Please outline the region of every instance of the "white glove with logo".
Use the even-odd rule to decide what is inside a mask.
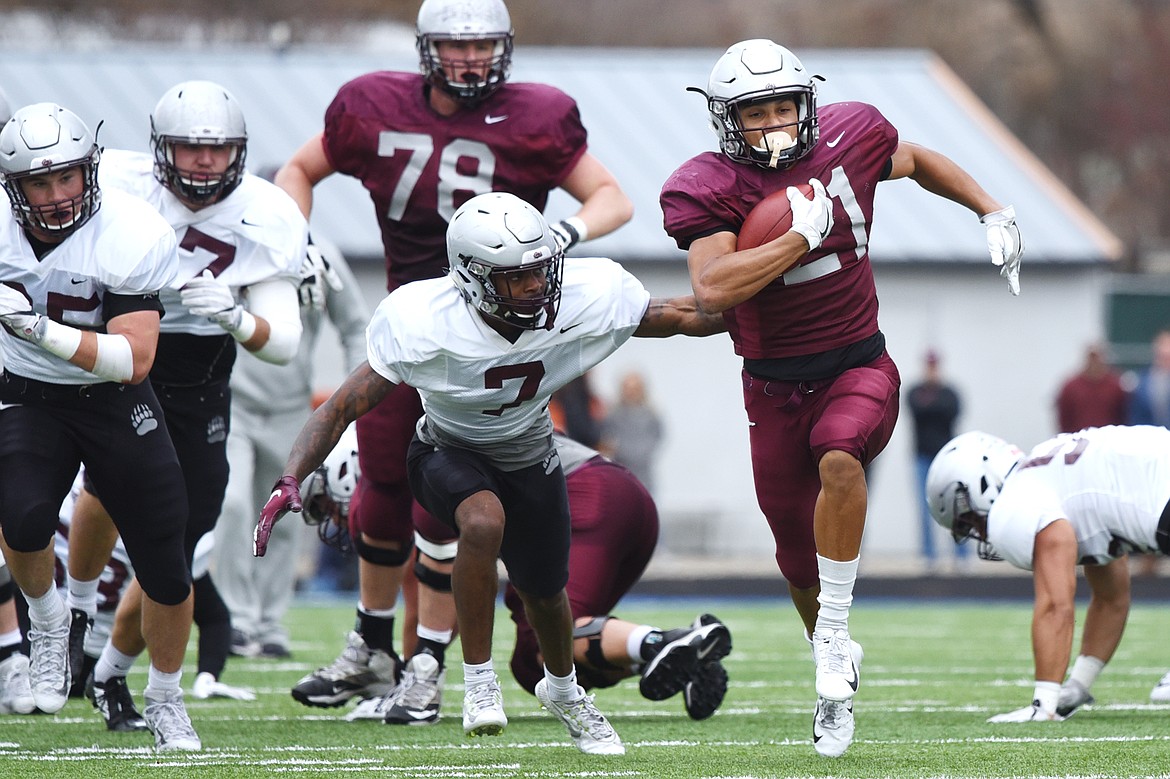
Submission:
[[[1034,700],[1032,704],[1013,711],[990,717],[986,722],[994,724],[1059,721],[1065,719],[1054,711],[1048,712],[1041,708],[1038,701]]]
[[[301,267],[301,281],[297,291],[301,307],[324,310],[329,289],[337,291],[342,289],[342,280],[317,245],[309,242],[306,255]]]
[[[814,188],[813,199],[808,199],[794,186],[787,187],[786,193],[790,202],[793,218],[791,230],[800,233],[808,242],[810,251],[817,249],[831,230],[834,222],[832,200],[827,195],[824,185],[818,179],[810,179],[809,184]]]
[[[1019,277],[1021,261],[1024,251],[1024,243],[1020,232],[1016,224],[1014,207],[1010,205],[1002,209],[986,214],[979,219],[986,229],[988,247],[993,265],[1000,267],[1000,275],[1007,280],[1011,294],[1018,296],[1020,292]]]
[[[21,292],[6,284],[0,284],[0,321],[19,337],[30,342],[39,343],[44,337],[48,319],[34,311],[30,300]]]
[[[210,270],[205,269],[202,275],[191,280],[180,290],[180,298],[183,305],[194,315],[206,317],[231,333],[239,329],[244,310],[242,305],[237,302],[230,287],[216,278]]]
[[[203,672],[198,674],[193,685],[191,693],[192,697],[199,699],[218,698],[226,698],[243,701],[253,701],[257,698],[255,694],[250,688],[236,687],[220,682],[209,672]]]
[[[571,217],[554,224],[550,224],[550,230],[562,250],[566,252],[574,246],[586,238],[587,230],[583,221],[576,217]]]

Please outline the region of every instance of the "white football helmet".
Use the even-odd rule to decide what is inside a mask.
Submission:
[[[719,138],[721,151],[734,161],[766,168],[784,168],[806,155],[816,144],[819,134],[815,80],[824,80],[819,76],[811,75],[796,56],[786,48],[766,39],[752,39],[732,45],[717,61],[710,75],[706,92],[694,86],[688,89],[704,95],[707,99],[711,127]],[[740,119],[740,110],[751,103],[774,100],[781,97],[794,99],[799,119],[794,127],[786,127],[796,142],[775,154],[766,146],[753,146],[746,141]],[[756,128],[766,133],[782,130],[780,126]]]
[[[420,58],[420,69],[429,84],[444,91],[462,103],[475,105],[503,85],[509,75],[513,47],[514,33],[507,8],[502,0],[424,0],[418,13],[416,44]],[[495,40],[495,46],[486,79],[481,81],[449,80],[445,73],[435,43],[443,40]]]
[[[229,195],[242,179],[247,148],[247,131],[242,109],[234,96],[220,85],[207,81],[187,81],[170,88],[160,99],[151,115],[151,145],[154,155],[154,175],[158,181],[182,199],[198,205],[210,205]],[[223,175],[210,176],[178,168],[175,164],[174,144],[199,144],[231,147],[232,154],[229,165]]]
[[[101,194],[97,179],[100,150],[96,142],[96,136],[76,114],[54,103],[38,103],[19,109],[0,131],[0,176],[17,220],[22,226],[40,230],[65,237],[75,231],[88,221],[100,208]],[[71,200],[36,206],[30,205],[20,182],[27,178],[67,169],[79,166],[83,177],[83,191]],[[63,221],[60,216],[67,201],[72,217]]]
[[[344,432],[336,445],[317,470],[310,474],[300,488],[304,510],[302,515],[306,524],[317,527],[319,537],[325,543],[347,552],[350,547],[350,537],[348,531],[349,508],[361,474],[358,456],[358,444],[355,426],[351,424]]]
[[[985,559],[995,559],[986,538],[986,518],[1008,475],[1025,456],[1021,449],[997,437],[978,431],[973,431],[959,435],[946,444],[935,457],[928,471],[926,482],[926,498],[932,516],[938,524],[950,531],[956,543],[972,537],[980,542],[979,555]]]
[[[449,262],[448,275],[469,304],[486,317],[528,330],[534,330],[551,327],[560,303],[564,253],[542,214],[529,203],[510,193],[490,192],[473,197],[457,210],[450,221],[446,235]],[[544,287],[539,295],[513,294],[510,276],[527,271],[543,271]]]

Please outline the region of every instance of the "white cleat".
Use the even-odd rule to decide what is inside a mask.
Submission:
[[[841,701],[850,700],[857,691],[859,684],[859,668],[853,657],[853,644],[847,630],[839,630],[814,631],[812,638],[813,655],[816,666],[816,691],[818,696],[833,701]]]
[[[1168,672],[1152,690],[1150,694],[1150,700],[1155,703],[1170,703],[1170,672]]]
[[[841,756],[852,743],[855,727],[852,700],[836,701],[818,697],[814,714],[813,733],[814,749],[822,756],[835,758]]]
[[[499,735],[505,729],[508,721],[504,711],[498,677],[493,676],[493,681],[473,686],[465,691],[463,707],[463,727],[466,735],[474,737]]]
[[[607,720],[593,704],[593,696],[585,694],[584,690],[578,686],[579,697],[569,701],[556,701],[551,699],[547,679],[541,679],[535,689],[536,696],[544,708],[559,718],[566,726],[572,739],[580,751],[588,754],[611,755],[625,754],[625,749],[619,737]]]

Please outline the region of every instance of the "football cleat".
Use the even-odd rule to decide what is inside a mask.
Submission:
[[[84,644],[87,632],[93,627],[93,620],[84,610],[73,608],[69,610],[71,615],[68,650],[71,683],[69,691],[69,698],[80,698],[84,695],[87,673],[87,657],[84,651]]]
[[[345,720],[350,722],[367,720],[386,723],[386,716],[390,709],[396,702],[401,689],[401,685],[395,687],[384,696],[362,700],[349,712],[345,716]]]
[[[148,726],[143,716],[136,709],[125,677],[113,676],[104,683],[94,682],[93,687],[93,705],[104,718],[108,730],[118,732],[130,732],[146,730]]]
[[[69,656],[69,641],[71,625],[71,617],[67,612],[62,614],[61,622],[47,630],[31,627],[28,634],[30,646],[30,681],[37,708],[46,713],[56,713],[64,707],[68,696],[70,685]]]
[[[580,751],[589,754],[619,755],[625,753],[625,748],[616,732],[606,719],[594,705],[592,695],[587,695],[581,687],[577,687],[578,697],[568,701],[556,701],[551,698],[547,679],[542,679],[536,684],[535,693],[543,708],[558,717],[567,728],[572,739]]]
[[[827,757],[839,757],[847,750],[853,739],[855,727],[852,700],[835,701],[818,696],[814,715],[813,730],[813,744],[818,754]]]
[[[722,703],[728,688],[728,674],[720,662],[715,661],[699,664],[695,672],[683,688],[684,704],[688,716],[695,720],[702,720],[711,717]]]
[[[36,701],[33,696],[29,673],[30,662],[28,657],[17,651],[0,663],[0,714],[30,714],[36,709]]]
[[[1085,687],[1077,681],[1069,680],[1061,687],[1056,709],[1057,714],[1062,718],[1070,717],[1083,706],[1092,705],[1096,700]]]
[[[1155,703],[1170,703],[1170,672],[1164,675],[1156,686],[1152,690],[1150,694],[1150,700]]]
[[[257,642],[241,630],[234,628],[231,631],[230,647],[229,651],[232,656],[248,658],[256,657],[260,654],[261,648]]]
[[[392,724],[425,725],[439,721],[444,672],[434,655],[423,652],[412,657],[405,667],[397,698],[385,714],[385,723]]]
[[[853,661],[852,650],[853,643],[846,629],[814,631],[812,638],[813,655],[816,666],[816,692],[819,697],[832,701],[841,701],[851,699],[858,689],[859,681],[858,664]]]
[[[197,751],[202,749],[201,740],[196,732],[186,711],[181,689],[163,693],[157,699],[148,692],[144,696],[146,703],[144,714],[145,721],[155,737],[156,749],[160,751],[182,750],[187,751]]]
[[[303,705],[319,707],[337,707],[356,696],[364,698],[375,698],[384,696],[392,690],[399,674],[400,660],[395,653],[368,648],[360,634],[352,630],[348,635],[346,649],[329,665],[318,669],[302,678],[291,691],[292,696]]]
[[[474,737],[502,734],[508,722],[504,710],[498,677],[493,676],[492,681],[476,685],[465,690],[463,706],[463,728],[466,735]]]
[[[728,654],[731,648],[731,636],[726,626],[710,614],[699,615],[683,635],[667,644],[643,667],[639,687],[641,694],[649,700],[663,700],[681,691],[697,672],[700,663],[718,661]]]

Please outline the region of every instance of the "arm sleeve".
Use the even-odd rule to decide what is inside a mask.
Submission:
[[[267,321],[270,328],[268,341],[252,354],[264,361],[280,365],[288,364],[296,355],[302,330],[298,297],[295,285],[283,278],[267,280],[248,287],[248,309],[250,313]]]

